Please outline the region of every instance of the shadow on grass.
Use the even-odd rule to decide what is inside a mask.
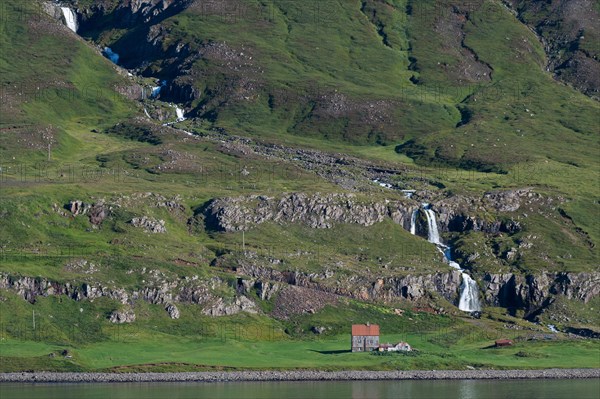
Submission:
[[[351,353],[351,350],[333,350],[325,351],[311,350],[309,351],[316,352],[322,354],[336,354]]]

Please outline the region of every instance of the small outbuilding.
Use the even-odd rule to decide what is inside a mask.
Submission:
[[[513,345],[513,341],[509,339],[500,339],[495,341],[495,347],[500,347],[511,346]]]
[[[358,324],[352,325],[352,329],[351,346],[352,352],[361,352],[378,350],[379,346],[379,338],[380,332],[379,325],[373,325],[369,323],[364,324]]]
[[[378,349],[381,352],[392,352],[405,351],[407,352],[412,350],[411,346],[408,343],[404,342],[399,342],[398,344],[392,345],[388,343],[386,344],[381,344]]]

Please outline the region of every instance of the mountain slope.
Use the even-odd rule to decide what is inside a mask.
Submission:
[[[515,364],[513,353],[490,356],[480,349],[492,337],[516,333],[525,348],[527,337],[548,333],[547,323],[566,331],[595,331],[598,320],[600,277],[597,272],[599,229],[598,102],[553,78],[543,44],[524,23],[545,15],[522,4],[518,16],[499,2],[373,0],[336,2],[245,1],[87,0],[64,2],[77,12],[78,34],[66,28],[60,7],[49,3],[8,0],[1,24],[2,133],[0,137],[0,256],[0,332],[7,345],[1,355],[3,370],[46,369],[98,370],[139,364],[140,369],[219,367],[271,367],[264,356],[251,356],[245,348],[258,344],[263,352],[282,356],[301,340],[298,356],[285,363],[291,367],[421,368],[504,367]],[[345,338],[348,322],[378,322],[392,339],[412,339],[425,350],[409,361],[344,357],[346,363],[310,349],[313,343],[337,348]],[[552,349],[577,352],[594,368],[597,348],[560,333],[558,345],[536,347],[527,367],[564,366],[568,359]],[[473,277],[483,310],[478,322],[458,309],[463,271]],[[464,271],[453,270],[430,238],[434,224]],[[74,359],[56,356],[65,347]],[[118,53],[118,66],[105,56]],[[137,355],[152,346],[152,355]],[[30,325],[34,311],[38,328]],[[219,342],[225,336],[236,344]]]

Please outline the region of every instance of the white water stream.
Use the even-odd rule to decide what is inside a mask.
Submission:
[[[177,122],[182,121],[186,119],[184,115],[184,110],[178,107],[176,107]]]
[[[415,209],[412,214],[411,219],[410,233],[413,235],[417,234],[416,233],[416,222],[418,214],[418,209]]]
[[[477,284],[460,266],[457,262],[453,261],[451,257],[451,248],[444,244],[440,240],[435,212],[430,208],[429,204],[423,204],[423,210],[426,216],[428,225],[428,241],[435,244],[439,250],[443,253],[446,261],[450,266],[460,271],[462,279],[460,290],[459,309],[468,312],[480,311],[481,309]],[[416,235],[416,225],[417,215],[419,210],[418,209],[413,212],[411,219],[410,233]]]
[[[74,11],[67,7],[60,7],[66,22],[67,27],[74,32],[77,32],[78,26],[77,17]]]
[[[60,7],[64,16],[67,27],[76,33],[78,28],[77,15],[73,10],[67,7]],[[176,120],[172,122],[164,123],[163,126],[168,126],[186,120],[184,109],[177,105],[169,104],[175,108]],[[109,60],[118,65],[120,57],[118,53],[114,52],[110,47],[105,47],[102,52]],[[162,88],[166,86],[167,82],[168,81],[164,80],[159,82],[160,86],[151,87],[151,91],[150,98],[155,99],[159,94]],[[151,117],[146,108],[143,109],[147,117],[151,118]],[[129,76],[133,77],[133,73],[128,72]],[[141,97],[145,98],[144,93]]]

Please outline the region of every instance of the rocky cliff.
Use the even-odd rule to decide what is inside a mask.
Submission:
[[[389,218],[409,230],[413,211],[422,205],[417,201],[428,199],[415,194],[414,199],[373,201],[353,194],[317,194],[294,193],[279,198],[263,196],[248,196],[231,198],[217,198],[210,202],[203,211],[207,228],[219,231],[235,231],[248,230],[260,224],[268,222],[285,223],[301,223],[312,228],[330,228],[337,223],[350,223],[369,226]],[[443,231],[462,232],[472,230],[493,233],[502,232],[515,233],[521,229],[520,223],[510,217],[510,213],[516,211],[523,205],[527,205],[544,200],[540,195],[528,189],[486,193],[481,197],[453,196],[436,201],[430,204],[438,216],[439,228]],[[428,233],[418,228],[418,234],[423,235]]]
[[[11,290],[29,302],[34,303],[37,297],[64,295],[76,301],[91,300],[102,297],[113,299],[124,305],[133,305],[138,299],[153,304],[164,305],[171,318],[179,318],[179,310],[172,304],[177,303],[195,304],[202,306],[204,313],[214,316],[229,315],[244,311],[257,313],[255,304],[247,298],[238,296],[224,298],[222,294],[217,296],[215,289],[223,290],[228,285],[216,276],[207,281],[196,278],[183,278],[172,280],[161,278],[141,289],[128,289],[120,287],[111,287],[97,283],[75,282],[58,282],[46,278],[22,276],[5,273],[0,273],[0,289]],[[124,322],[126,314],[130,319],[134,319],[135,315],[131,316],[129,310],[121,313],[116,311],[113,318],[115,322]],[[150,271],[150,276],[161,274]]]
[[[239,282],[244,288],[243,292],[248,292],[252,286],[256,290],[259,296],[269,298],[287,284],[360,300],[393,303],[404,300],[414,302],[432,298],[432,294],[441,296],[453,304],[458,304],[461,272],[451,269],[445,272],[382,278],[359,276],[341,276],[330,273],[307,273],[296,271],[281,271],[241,261],[236,269],[236,274],[247,276]],[[486,273],[479,283],[480,291],[485,305],[509,308],[510,311],[523,310],[526,318],[533,319],[559,296],[581,301],[586,303],[600,294],[600,273],[544,273],[523,275],[515,273],[496,274]]]
[[[263,196],[251,196],[232,198],[217,198],[208,204],[205,213],[207,228],[224,231],[236,231],[247,230],[257,225],[268,222],[287,223],[301,223],[312,228],[330,228],[336,223],[352,223],[364,226],[369,226],[382,221],[390,216],[395,222],[409,227],[412,210],[418,205],[396,201],[376,202],[360,199],[353,194],[313,194],[295,193],[278,198]]]
[[[553,301],[553,296],[562,295],[569,299],[575,299],[586,303],[600,294],[600,273],[564,273],[542,273],[534,275],[522,275],[510,273],[502,274],[496,274],[486,273],[481,281],[481,286],[485,301],[490,305],[504,307],[514,310],[521,309],[526,311],[526,317],[533,318],[548,305]]]
[[[414,302],[425,301],[435,301],[435,296],[439,295],[455,305],[458,301],[461,273],[453,269],[443,272],[392,277],[340,276],[330,272],[318,273],[309,273],[297,271],[283,271],[247,262],[240,262],[234,271],[239,276],[235,295],[226,298],[213,290],[227,284],[215,277],[207,281],[186,278],[162,282],[137,290],[106,286],[96,283],[58,282],[48,279],[14,275],[4,273],[0,274],[0,289],[10,290],[32,303],[40,296],[64,295],[76,301],[91,300],[102,297],[113,299],[125,306],[126,310],[114,310],[110,320],[116,323],[130,322],[136,319],[131,308],[135,301],[140,300],[153,304],[163,305],[171,318],[179,318],[180,312],[175,305],[179,303],[195,304],[201,306],[204,314],[212,316],[230,315],[242,312],[257,313],[258,309],[252,299],[255,295],[262,300],[277,299],[286,302],[285,295],[298,292],[287,288],[297,287],[305,293],[307,304],[299,303],[293,306],[303,309],[318,309],[318,305],[308,303],[310,297],[321,296],[333,303],[337,297],[392,304],[402,301]],[[504,307],[510,311],[523,310],[526,318],[533,320],[559,296],[586,303],[600,294],[600,273],[544,273],[524,275],[513,273],[498,274],[486,273],[479,282],[481,295],[485,305]],[[279,309],[279,316],[285,316],[285,310]],[[296,298],[290,302],[302,301],[300,297]]]

